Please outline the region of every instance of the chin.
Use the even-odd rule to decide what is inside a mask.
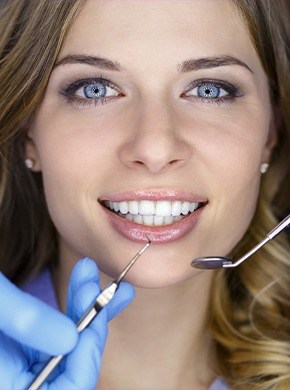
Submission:
[[[189,249],[186,242],[180,242],[169,245],[154,245],[150,246],[145,253],[140,256],[127,274],[124,280],[130,283],[136,287],[145,288],[166,288],[180,284],[200,274],[200,270],[191,267],[191,261],[197,256],[191,254],[193,251]],[[118,250],[114,250],[110,245],[108,252],[106,247],[101,253],[98,247],[99,252],[94,254],[93,258],[98,259],[97,264],[102,276],[102,286],[119,276],[130,260],[142,247],[142,245],[134,243],[135,249],[129,247],[122,244],[120,247],[117,245]],[[196,255],[200,255],[200,250],[196,250]]]
[[[163,260],[163,264],[153,264],[151,262],[145,266],[137,265],[137,263],[135,268],[132,268],[124,280],[125,281],[132,284],[136,288],[152,289],[167,288],[175,286],[184,283],[189,280],[194,279],[200,272],[200,270],[194,269],[190,266],[190,262],[187,266],[173,266],[168,264]]]

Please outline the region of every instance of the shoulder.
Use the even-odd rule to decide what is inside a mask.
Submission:
[[[210,390],[230,390],[229,386],[226,383],[223,379],[219,378],[217,378],[211,385],[209,389]]]
[[[36,278],[31,279],[24,283],[21,287],[22,290],[38,298],[44,302],[55,308],[58,308],[58,305],[54,287],[53,284],[50,270],[47,268],[35,277]]]

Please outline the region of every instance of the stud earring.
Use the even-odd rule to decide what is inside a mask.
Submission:
[[[260,172],[263,174],[267,172],[269,165],[268,163],[262,163],[260,167]]]
[[[25,159],[25,164],[27,168],[31,170],[32,168],[33,170],[34,164],[35,163],[33,159],[29,158]]]

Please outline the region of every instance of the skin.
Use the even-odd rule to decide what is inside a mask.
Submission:
[[[202,273],[190,267],[191,260],[199,256],[227,254],[243,236],[253,216],[260,184],[260,164],[269,160],[276,139],[267,79],[243,22],[229,1],[88,1],[73,26],[62,48],[59,59],[72,54],[79,54],[104,57],[121,64],[123,71],[106,70],[85,64],[62,64],[53,70],[43,99],[29,133],[31,138],[25,154],[36,161],[33,170],[42,171],[49,212],[59,233],[60,263],[55,278],[60,305],[64,309],[66,287],[71,268],[77,259],[86,256],[96,259],[104,283],[116,276],[141,245],[125,239],[110,226],[98,201],[100,197],[130,190],[151,189],[155,190],[170,189],[184,190],[208,198],[208,203],[196,228],[180,240],[164,245],[152,245],[130,272],[127,279],[138,287],[135,302],[112,323],[98,389],[188,389],[206,389],[213,378],[214,361],[206,323],[213,272]],[[117,94],[104,104],[76,105],[59,93],[61,89],[79,79],[100,76],[116,86]],[[186,95],[191,83],[200,79],[220,80],[239,88],[238,97],[217,103]],[[247,66],[232,64],[180,73],[177,67],[183,60],[232,55]],[[115,375],[110,375],[113,366]]]

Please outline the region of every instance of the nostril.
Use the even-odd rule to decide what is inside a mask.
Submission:
[[[176,165],[176,164],[181,162],[184,160],[175,159],[169,162],[171,165]]]
[[[168,165],[173,168],[174,166],[174,168],[178,168],[182,166],[186,163],[186,160],[182,159],[175,159],[171,161],[170,161]]]
[[[183,159],[174,159],[165,163],[163,159],[155,158],[150,161],[134,160],[130,163],[126,165],[130,166],[132,168],[143,168],[147,169],[151,172],[154,173],[163,172],[169,168],[172,167],[172,168],[176,167],[177,168],[182,165],[186,161]]]
[[[191,150],[184,145],[177,142],[173,142],[171,143],[159,140],[146,144],[143,138],[143,142],[140,140],[134,144],[127,144],[120,149],[119,156],[121,162],[128,167],[132,169],[136,169],[147,170],[154,174],[163,172],[171,168],[171,169],[178,168],[185,164],[190,158],[191,154]]]
[[[131,168],[136,168],[134,169],[141,167],[139,168],[143,168],[145,165],[142,161],[138,160],[134,160],[132,161],[127,163],[127,167],[128,166]]]

